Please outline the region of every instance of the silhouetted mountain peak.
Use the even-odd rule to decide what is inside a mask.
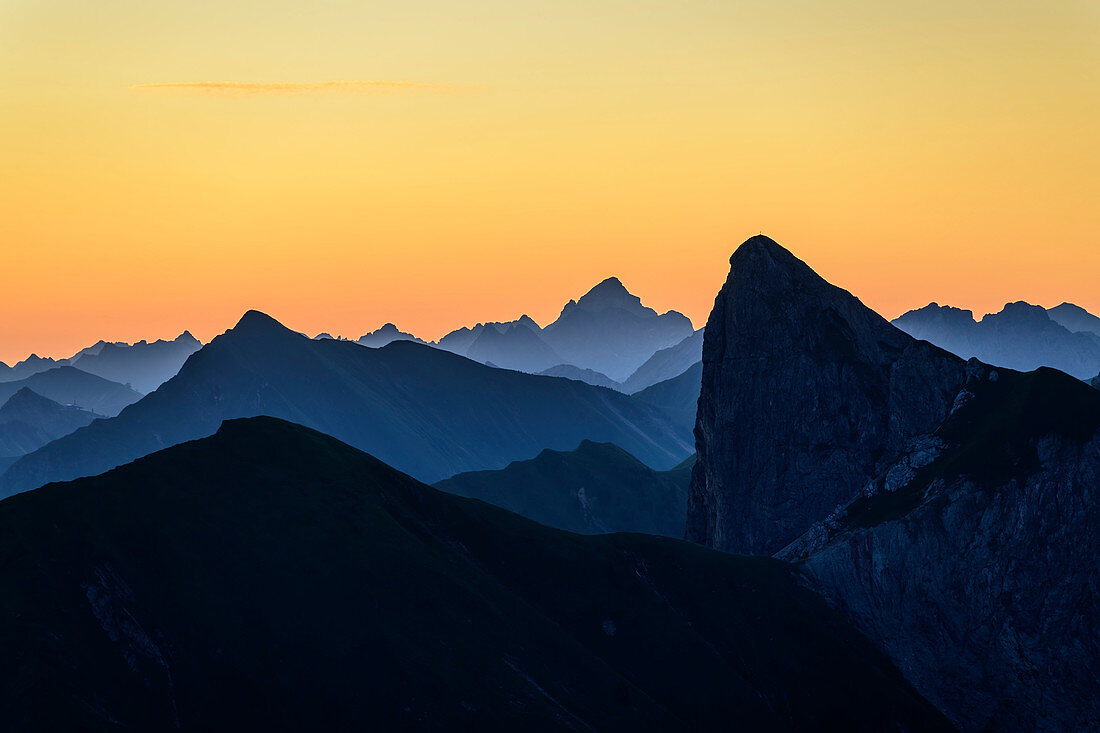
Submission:
[[[598,284],[591,289],[577,301],[569,301],[562,313],[573,308],[579,308],[583,310],[597,311],[617,308],[634,312],[656,315],[656,312],[642,305],[640,298],[630,293],[617,277],[609,277]]]
[[[174,339],[175,342],[191,343],[196,344],[200,344],[201,342],[191,334],[189,330],[186,330]]]
[[[983,317],[983,321],[989,320],[996,321],[1010,321],[1016,323],[1026,323],[1040,325],[1051,321],[1045,309],[1040,306],[1030,304],[1024,301],[1007,303],[1000,312],[995,314],[989,314]]]
[[[246,312],[230,332],[236,334],[284,334],[294,333],[270,316],[255,309]]]
[[[21,414],[28,410],[36,410],[61,408],[56,402],[40,395],[27,387],[22,387],[5,402],[0,408],[0,422],[4,422],[6,416],[17,413]]]
[[[825,281],[807,265],[788,250],[770,238],[761,234],[749,238],[734,251],[730,258],[730,264],[735,272],[761,278],[760,289],[766,289],[770,286],[786,288],[791,281],[811,281],[817,283]]]

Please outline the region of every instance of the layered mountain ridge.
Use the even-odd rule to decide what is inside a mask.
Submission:
[[[319,429],[373,453],[417,477],[433,481],[465,471],[498,468],[548,448],[571,449],[584,439],[614,442],[656,469],[671,467],[691,453],[690,437],[660,409],[618,393],[574,381],[491,368],[438,349],[399,340],[377,350],[337,340],[313,340],[289,330],[263,313],[250,311],[231,329],[194,354],[175,377],[112,420],[99,421],[25,456],[0,476],[0,496],[31,489],[48,482],[93,475],[162,448],[211,434],[224,419],[269,414]]]
[[[977,321],[971,311],[931,303],[923,308],[908,312],[894,320],[893,324],[913,337],[929,341],[965,359],[975,357],[984,362],[1023,371],[1029,371],[1044,366],[1055,368],[1082,379],[1087,379],[1100,370],[1100,325],[1100,320],[1083,309],[1067,303],[1049,310],[1021,301],[1007,304],[999,313],[987,314]]]

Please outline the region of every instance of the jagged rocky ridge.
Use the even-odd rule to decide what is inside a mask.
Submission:
[[[902,670],[915,686],[964,730],[1083,730],[1097,727],[1100,718],[1097,569],[1100,517],[1096,495],[1100,482],[1100,394],[1058,371],[1043,369],[1026,374],[961,359],[902,333],[769,239],[755,236],[733,253],[729,278],[718,296],[705,333],[702,388],[696,431],[698,458],[689,494],[688,536],[716,548],[778,555],[798,562],[806,573]]]

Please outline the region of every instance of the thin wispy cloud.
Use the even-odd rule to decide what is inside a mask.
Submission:
[[[171,82],[130,85],[129,90],[142,93],[162,95],[228,97],[232,98],[265,96],[338,95],[351,95],[444,94],[476,90],[482,88],[475,86],[400,81],[330,81],[295,83],[291,82]]]

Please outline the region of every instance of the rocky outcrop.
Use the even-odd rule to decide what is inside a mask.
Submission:
[[[705,330],[703,384],[696,430],[698,457],[690,492],[688,536],[719,548],[771,554],[799,564],[810,583],[829,597],[901,669],[914,686],[964,730],[1092,730],[1100,726],[1100,648],[1097,558],[1100,554],[1100,509],[1100,394],[1061,372],[1046,368],[1024,374],[950,356],[893,328],[847,293],[829,285],[773,241],[758,237],[746,242],[731,258],[731,272]]]
[[[895,663],[920,691],[965,730],[1095,730],[1100,724],[1100,648],[1096,558],[1100,556],[1100,514],[1096,496],[1100,483],[1100,395],[1053,369],[1024,374],[992,369],[974,361],[958,407],[913,464],[909,453],[856,501],[817,526],[778,555],[803,563],[804,570]]]
[[[689,498],[687,538],[719,549],[754,554],[774,554],[839,505],[847,504],[886,465],[893,462],[913,437],[931,432],[946,417],[964,378],[964,362],[931,345],[908,337],[843,290],[827,283],[800,260],[765,236],[748,239],[731,257],[731,273],[718,295],[705,330],[701,395],[695,431],[698,455]]]

